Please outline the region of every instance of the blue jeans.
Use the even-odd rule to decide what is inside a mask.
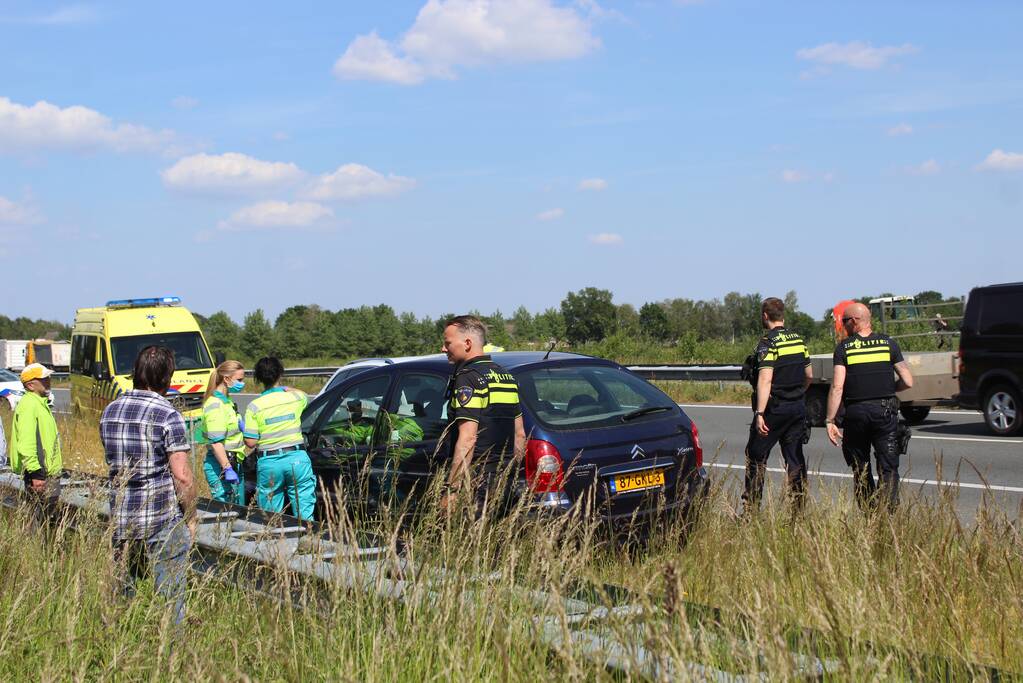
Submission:
[[[183,520],[146,539],[115,540],[112,545],[122,595],[129,598],[136,595],[136,583],[152,571],[154,578],[156,592],[169,600],[174,605],[175,623],[180,625],[185,615],[185,597],[189,564],[189,555],[192,543],[191,536]]]
[[[234,468],[239,478],[238,482],[231,484],[222,479],[222,470],[212,451],[208,451],[203,464],[203,470],[213,499],[222,502],[235,503],[241,505],[245,505],[245,492],[243,471],[240,464]]]
[[[316,480],[308,454],[303,450],[295,450],[284,454],[259,456],[257,463],[257,501],[260,508],[270,512],[280,512],[284,510],[286,496],[290,503],[292,515],[308,521],[313,520],[316,501]]]

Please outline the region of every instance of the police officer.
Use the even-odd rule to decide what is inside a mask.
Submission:
[[[754,385],[753,401],[754,415],[746,448],[746,469],[743,499],[745,512],[749,515],[759,508],[768,456],[774,445],[779,442],[785,463],[789,492],[796,510],[802,507],[806,493],[806,465],[802,447],[805,430],[805,392],[812,378],[809,356],[804,340],[799,334],[785,329],[783,301],[773,297],[763,300],[761,308],[761,321],[766,332],[759,342],[751,358],[752,369],[750,380]]]
[[[897,441],[899,406],[895,393],[913,387],[913,377],[897,343],[885,335],[872,332],[870,310],[859,302],[845,308],[841,320],[849,336],[838,343],[834,352],[834,378],[829,395],[826,422],[829,439],[836,447],[841,440],[843,455],[854,474],[854,492],[861,509],[868,510],[876,504],[875,494],[879,493],[886,502],[889,511],[894,511],[898,502],[899,471],[899,449]],[[875,483],[871,469],[870,456],[871,446],[875,453],[879,478],[879,487]],[[835,424],[840,405],[844,406],[843,430]]]
[[[266,389],[249,404],[245,413],[243,434],[246,446],[256,449],[257,501],[260,508],[272,512],[280,512],[284,509],[285,497],[289,499],[293,514],[307,521],[313,520],[316,500],[316,480],[309,457],[304,448],[301,426],[302,413],[308,402],[308,396],[303,391],[279,385],[285,368],[277,357],[265,357],[256,362],[253,375]]]
[[[450,510],[461,491],[471,490],[478,514],[484,513],[488,498],[507,492],[505,477],[511,458],[516,464],[523,462],[525,450],[525,435],[516,382],[513,376],[484,353],[487,329],[477,316],[463,315],[449,319],[445,324],[442,350],[454,367],[448,390],[449,395],[447,440],[454,440],[448,483],[449,491],[441,503],[444,510]],[[506,494],[497,505],[502,505],[507,499]]]

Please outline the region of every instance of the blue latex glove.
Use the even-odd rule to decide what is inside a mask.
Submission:
[[[222,472],[222,476],[225,482],[230,483],[236,483],[240,480],[237,474],[229,464],[227,467],[223,468]]]

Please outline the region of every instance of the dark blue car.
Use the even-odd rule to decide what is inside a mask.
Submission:
[[[518,381],[528,444],[522,477],[515,485],[516,495],[526,496],[528,505],[562,512],[582,504],[607,521],[642,519],[656,513],[688,510],[709,489],[697,427],[679,406],[658,389],[612,361],[568,353],[510,352],[492,354],[493,360],[509,370]],[[347,365],[309,405],[303,416],[303,431],[323,496],[344,500],[373,514],[381,505],[403,504],[413,509],[436,475],[447,472],[448,451],[437,444],[448,422],[446,389],[452,368],[444,355],[361,361]]]

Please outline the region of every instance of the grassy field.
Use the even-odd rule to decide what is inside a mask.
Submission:
[[[540,639],[532,617],[543,616],[562,624],[567,615],[555,604],[534,605],[513,587],[526,584],[559,595],[571,595],[579,586],[620,585],[647,610],[642,621],[613,621],[609,627],[619,641],[643,644],[675,667],[694,662],[731,672],[764,673],[771,681],[800,678],[800,661],[791,651],[828,659],[837,679],[935,679],[941,672],[936,655],[958,665],[953,680],[982,675],[981,665],[1023,673],[1023,542],[1018,523],[993,510],[981,510],[972,526],[963,526],[955,512],[954,497],[920,498],[908,490],[897,516],[864,517],[851,502],[848,489],[824,489],[800,519],[792,520],[778,491],[769,492],[762,515],[745,522],[734,517],[735,500],[717,487],[691,530],[676,522],[657,528],[645,549],[625,549],[584,524],[557,527],[512,519],[486,524],[446,524],[434,518],[424,520],[412,537],[412,556],[419,571],[412,585],[437,592],[437,601],[419,589],[405,605],[338,589],[295,585],[294,577],[278,575],[261,598],[237,588],[230,566],[217,576],[197,576],[190,588],[188,625],[175,629],[162,601],[148,590],[131,603],[112,598],[108,540],[102,527],[63,531],[48,539],[27,530],[22,513],[6,513],[0,532],[0,680],[135,680],[139,679],[254,680],[445,680],[610,679],[610,674],[570,643],[550,650]],[[68,467],[102,471],[94,424],[61,422]],[[384,539],[395,536],[393,521],[372,522]],[[721,608],[710,615],[700,605]]]

